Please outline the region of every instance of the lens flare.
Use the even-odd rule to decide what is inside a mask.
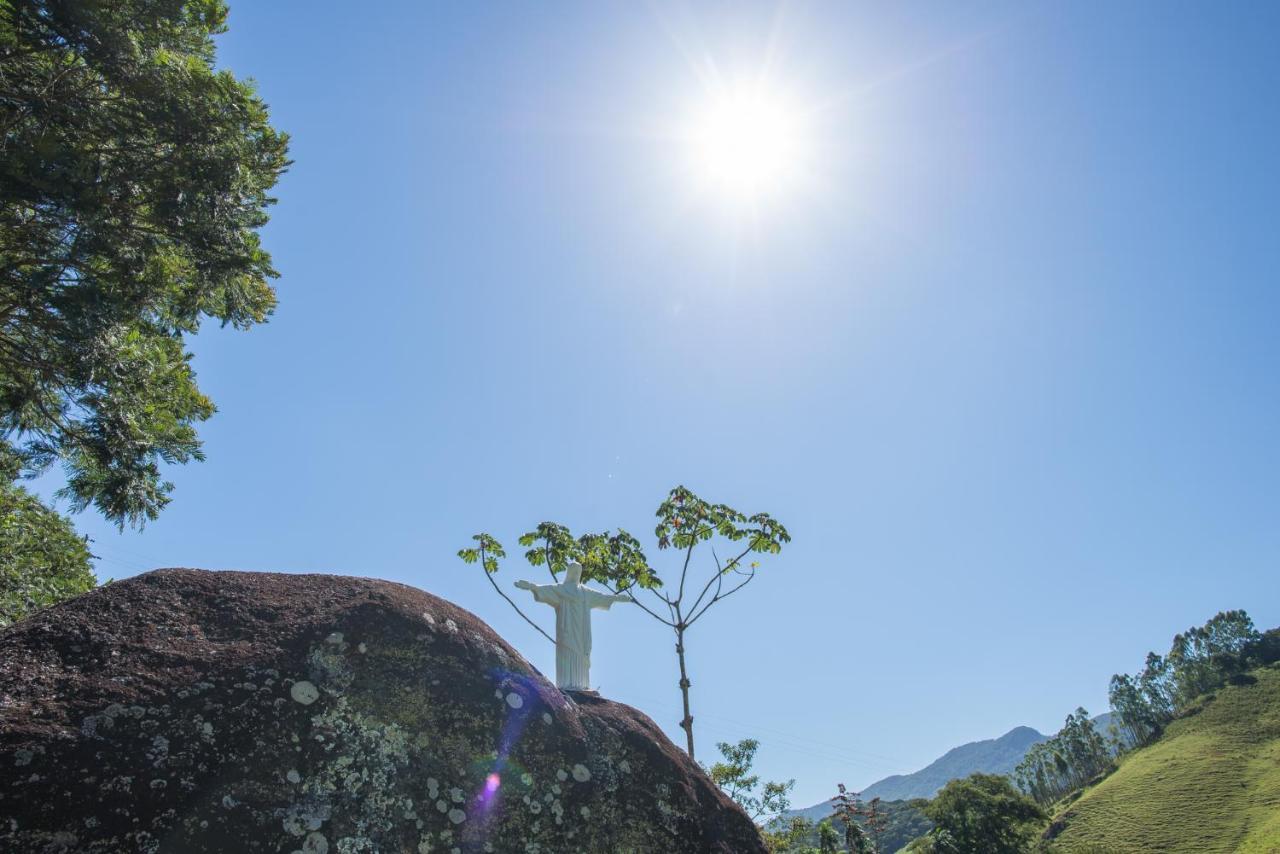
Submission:
[[[495,684],[501,686],[504,694],[513,688],[525,701],[517,706],[504,702],[503,707],[506,711],[506,716],[491,760],[485,760],[489,767],[483,782],[473,798],[479,826],[485,828],[498,809],[500,800],[502,775],[512,763],[510,757],[523,735],[532,715],[541,704],[537,685],[528,676],[495,669],[490,674]]]

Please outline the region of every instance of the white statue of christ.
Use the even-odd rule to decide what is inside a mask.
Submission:
[[[612,604],[632,601],[628,595],[613,595],[595,590],[581,584],[581,565],[572,562],[567,568],[564,582],[541,585],[522,580],[515,582],[516,587],[531,591],[536,601],[552,606],[556,612],[556,683],[559,688],[570,690],[589,690],[589,671],[592,640],[591,627],[591,609],[608,610]]]

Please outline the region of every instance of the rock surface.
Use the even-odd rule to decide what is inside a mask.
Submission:
[[[0,631],[0,850],[19,852],[428,852],[761,852],[765,849],[752,823],[646,716],[626,706],[587,694],[562,694],[477,617],[439,598],[396,583],[337,576],[162,570],[112,584]]]

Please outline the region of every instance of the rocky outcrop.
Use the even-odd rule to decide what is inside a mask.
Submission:
[[[335,576],[162,570],[110,585],[0,631],[0,850],[8,852],[410,852],[759,852],[765,849],[752,823],[646,716],[626,706],[587,694],[562,694],[476,616],[432,595],[395,583]]]

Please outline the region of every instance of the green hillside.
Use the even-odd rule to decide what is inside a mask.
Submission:
[[[1113,774],[1089,790],[1055,816],[1055,825],[1062,827],[1051,850],[1065,854],[1073,852],[1280,852],[1280,669],[1276,665],[1253,671],[1256,684],[1225,687],[1199,701],[1192,713],[1173,722],[1157,743],[1129,754]]]

